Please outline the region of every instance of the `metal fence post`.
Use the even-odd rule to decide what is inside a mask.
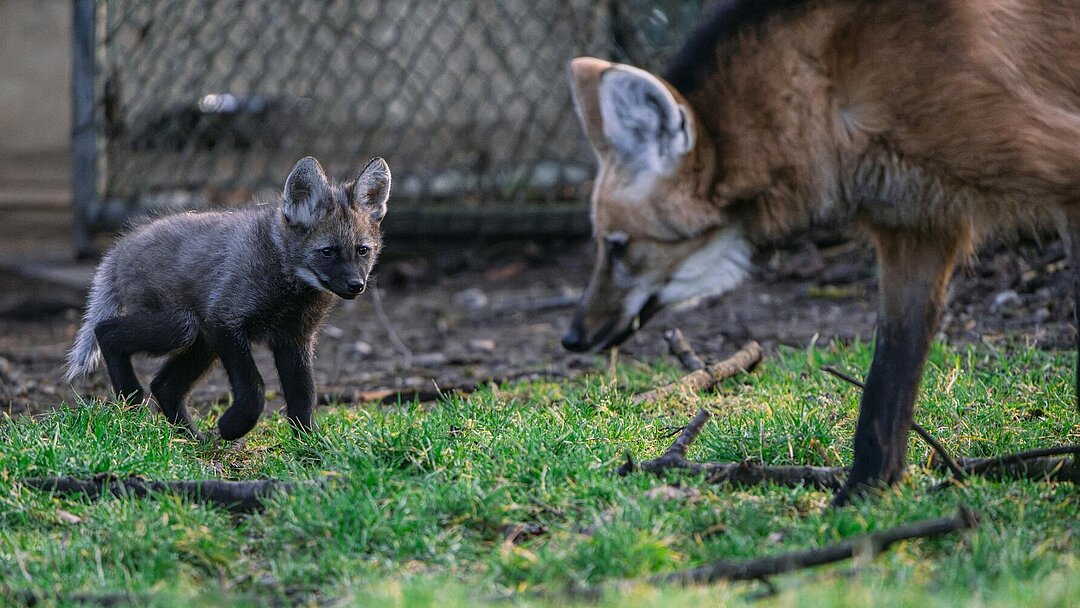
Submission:
[[[72,136],[73,248],[76,259],[84,259],[95,254],[89,220],[98,197],[97,152],[95,121],[95,66],[96,0],[73,0],[72,58]]]

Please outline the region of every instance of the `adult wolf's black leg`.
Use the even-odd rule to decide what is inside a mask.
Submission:
[[[874,356],[863,393],[854,443],[855,459],[847,482],[834,499],[834,505],[843,505],[854,494],[876,484],[891,484],[900,480],[904,473],[908,434],[912,423],[914,406],[927,353],[944,299],[946,287],[955,263],[957,244],[938,236],[890,231],[875,233],[880,270],[879,288],[881,301]]]
[[[119,396],[138,402],[144,400],[144,392],[131,363],[131,356],[137,353],[161,355],[189,346],[195,338],[197,331],[193,322],[189,319],[172,315],[150,314],[134,314],[108,319],[95,326],[95,334],[103,355],[115,393]]]
[[[161,368],[150,385],[151,392],[165,416],[172,423],[183,428],[194,438],[203,439],[184,401],[194,383],[198,381],[210,367],[216,357],[205,338],[199,335],[189,347],[173,355]]]
[[[235,332],[222,329],[215,329],[210,332],[211,346],[219,357],[227,373],[233,392],[233,404],[219,419],[218,426],[222,438],[228,440],[240,438],[253,428],[261,415],[265,402],[264,384],[251,353],[250,345],[245,337]]]
[[[1078,410],[1080,410],[1080,218],[1075,214],[1063,215],[1058,220],[1059,233],[1062,239],[1069,262],[1073,295],[1074,313],[1074,326],[1076,330],[1076,364],[1074,376],[1074,384]]]

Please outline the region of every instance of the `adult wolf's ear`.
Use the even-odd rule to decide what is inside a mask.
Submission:
[[[369,162],[357,177],[353,187],[352,196],[353,205],[359,209],[368,211],[373,221],[379,222],[386,214],[391,182],[391,175],[389,167],[384,159],[377,157]]]
[[[593,146],[600,153],[608,148],[608,142],[604,137],[603,132],[598,93],[601,74],[614,65],[610,62],[592,57],[577,57],[570,62],[571,89],[575,108],[586,135]]]
[[[659,78],[643,70],[622,64],[613,64],[590,58],[579,58],[570,64],[575,86],[575,103],[587,134],[599,152],[611,148],[623,162],[639,170],[665,174],[676,168],[682,158],[694,146],[694,128],[691,115]]]
[[[286,179],[284,190],[284,202],[282,211],[287,221],[291,224],[304,226],[309,225],[314,221],[317,208],[321,201],[325,200],[329,190],[329,185],[327,177],[322,167],[315,158],[308,156],[298,161]]]

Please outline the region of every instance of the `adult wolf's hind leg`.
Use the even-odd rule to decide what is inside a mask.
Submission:
[[[847,482],[834,499],[834,505],[844,505],[850,496],[876,484],[891,484],[901,480],[904,471],[908,436],[913,419],[913,411],[926,356],[944,299],[947,284],[956,261],[959,244],[944,238],[908,232],[888,231],[875,234],[880,272],[879,276],[880,304],[874,356],[863,393],[854,443],[855,459]]]
[[[1077,400],[1076,408],[1080,411],[1080,214],[1074,212],[1068,215],[1063,215],[1058,218],[1058,230],[1063,242],[1068,259],[1073,294],[1074,314],[1074,325],[1076,332],[1076,364],[1074,376],[1075,395]]]
[[[216,357],[206,340],[199,335],[190,346],[182,351],[173,355],[161,368],[151,383],[150,389],[160,408],[170,422],[184,429],[194,438],[202,441],[203,437],[184,402],[193,384],[199,380],[211,366]]]
[[[144,390],[135,373],[131,361],[132,354],[141,353],[161,355],[189,346],[195,338],[197,330],[192,320],[173,315],[157,314],[134,314],[107,319],[95,326],[95,333],[116,395],[138,402],[145,400]]]

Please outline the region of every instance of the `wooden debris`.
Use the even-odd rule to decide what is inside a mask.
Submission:
[[[979,519],[973,513],[962,507],[955,516],[912,523],[872,533],[862,537],[846,540],[826,547],[740,561],[723,560],[692,569],[654,576],[648,580],[654,584],[671,584],[684,585],[707,584],[723,580],[752,580],[843,560],[859,555],[877,556],[895,542],[916,538],[926,538],[949,534],[976,527]]]
[[[340,404],[359,404],[364,403],[387,404],[434,401],[452,395],[459,394],[468,395],[483,386],[525,380],[529,381],[547,378],[565,378],[571,374],[557,370],[525,371],[495,378],[488,378],[473,382],[446,384],[437,384],[433,381],[430,387],[408,387],[386,388],[363,390],[348,388],[340,385],[327,387],[317,395],[319,405]]]
[[[729,358],[690,373],[673,383],[636,395],[633,399],[635,403],[651,402],[681,392],[698,392],[710,389],[722,380],[729,378],[750,370],[761,361],[763,354],[760,345],[755,341],[750,341]]]
[[[840,467],[798,466],[765,466],[746,462],[738,463],[707,462],[699,463],[688,461],[685,456],[689,447],[696,439],[711,416],[707,409],[701,409],[676,438],[667,451],[656,459],[636,464],[628,454],[627,461],[617,472],[621,477],[638,470],[658,475],[672,469],[688,471],[693,474],[704,475],[709,482],[716,483],[730,482],[746,485],[772,484],[788,486],[805,485],[821,489],[835,490],[841,487],[847,471]]]
[[[692,347],[679,328],[674,328],[664,332],[664,338],[668,345],[670,353],[678,359],[683,367],[689,372],[694,372],[705,368],[705,363]]]
[[[153,493],[177,494],[194,501],[211,503],[239,513],[246,513],[260,510],[266,497],[278,492],[287,492],[301,486],[314,485],[316,482],[294,482],[269,479],[244,481],[204,480],[159,481],[133,477],[122,478],[107,474],[88,479],[65,477],[35,477],[22,479],[20,483],[35,489],[63,494],[83,494],[92,500],[109,493],[114,496],[126,496],[143,497]]]
[[[1009,479],[1027,479],[1064,482],[1080,483],[1080,460],[1076,457],[1067,458],[1057,457],[1034,457],[1017,460],[1011,460],[1009,456],[990,458],[961,459],[961,466],[972,475],[977,475],[996,480]]]

